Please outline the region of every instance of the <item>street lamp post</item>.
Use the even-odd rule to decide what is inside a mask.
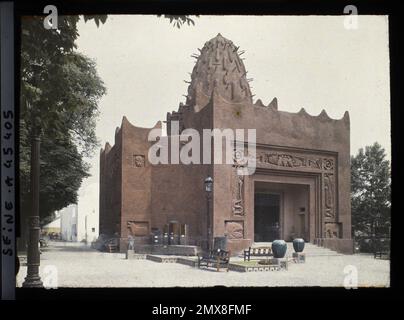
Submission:
[[[205,190],[207,201],[207,243],[206,245],[208,252],[211,248],[211,233],[210,204],[213,188],[213,179],[209,176],[205,179],[204,183],[205,185]]]
[[[31,156],[31,210],[28,218],[29,230],[29,234],[27,256],[27,275],[22,285],[24,287],[44,287],[39,274],[40,259],[39,246],[40,229],[39,206],[39,190],[40,168],[40,140],[36,120],[36,116],[37,114],[33,108],[29,108],[32,115],[32,133]],[[38,84],[37,80],[40,66],[38,65],[32,65],[36,77],[35,84]]]
[[[27,275],[23,284],[23,287],[42,287],[43,285],[39,275],[40,257],[39,248],[38,248],[40,232],[39,219],[39,183],[40,165],[39,161],[40,145],[40,140],[38,136],[34,135],[32,140],[31,153],[31,185],[32,203],[30,215],[28,219],[29,227],[29,233],[27,257]]]

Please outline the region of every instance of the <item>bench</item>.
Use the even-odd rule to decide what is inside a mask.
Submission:
[[[209,267],[213,267],[217,269],[217,271],[220,271],[220,268],[226,268],[227,273],[229,269],[228,270],[230,259],[230,251],[226,251],[221,249],[216,249],[214,250],[210,250],[208,254],[204,256],[200,256],[198,253],[198,267],[200,268],[203,266],[208,268]]]
[[[272,251],[273,250],[269,247],[253,247],[255,248],[249,247],[248,250],[244,250],[244,261],[250,261],[251,257],[268,257],[266,258],[273,256]]]
[[[377,258],[378,258],[382,259],[384,255],[387,259],[390,259],[390,239],[380,238],[379,239],[375,239],[373,242],[373,252],[375,260]]]

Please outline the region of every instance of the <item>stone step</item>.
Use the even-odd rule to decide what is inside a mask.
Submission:
[[[164,263],[176,263],[177,261],[177,257],[175,256],[161,255],[157,255],[147,254],[146,257],[147,260],[150,260],[155,262]]]

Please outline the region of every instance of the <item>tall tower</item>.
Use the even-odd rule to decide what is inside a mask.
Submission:
[[[232,41],[225,38],[219,33],[216,37],[206,42],[202,49],[197,49],[201,52],[199,56],[193,55],[198,58],[191,74],[191,82],[188,88],[186,104],[194,107],[196,112],[210,101],[214,86],[221,96],[227,101],[238,103],[243,102],[252,103],[252,96],[247,77],[247,72],[240,56],[244,53],[239,51],[239,47],[235,46]]]

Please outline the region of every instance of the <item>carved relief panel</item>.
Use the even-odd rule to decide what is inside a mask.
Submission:
[[[325,232],[324,237],[327,238],[339,238],[340,236],[340,224],[338,223],[325,223]]]
[[[324,158],[320,156],[286,151],[277,151],[261,150],[257,150],[256,161],[257,167],[271,167],[281,169],[295,168],[298,169],[304,169],[312,171],[322,171],[333,167],[333,159],[329,158]]]
[[[258,148],[256,154],[256,162],[257,168],[263,168],[290,171],[298,171],[312,173],[317,173],[321,175],[321,189],[320,193],[321,199],[321,207],[320,209],[322,217],[325,235],[327,237],[340,237],[338,222],[337,193],[338,195],[337,173],[336,156],[316,154],[315,152],[302,152],[291,149],[275,147],[274,149],[268,148]]]
[[[243,221],[225,221],[225,235],[226,233],[228,239],[231,240],[243,239],[244,237],[244,225]]]
[[[233,175],[232,180],[232,214],[239,216],[244,216],[245,212],[244,198],[244,194],[245,176],[241,174],[239,169],[242,169],[244,166],[243,159],[243,155],[241,155],[235,150],[233,157],[233,162],[234,160],[232,175]]]
[[[145,156],[143,155],[134,154],[132,158],[132,166],[136,168],[143,167],[145,167]]]
[[[127,224],[128,230],[129,228],[129,233],[133,236],[148,236],[149,234],[149,222],[145,221],[128,221]]]

